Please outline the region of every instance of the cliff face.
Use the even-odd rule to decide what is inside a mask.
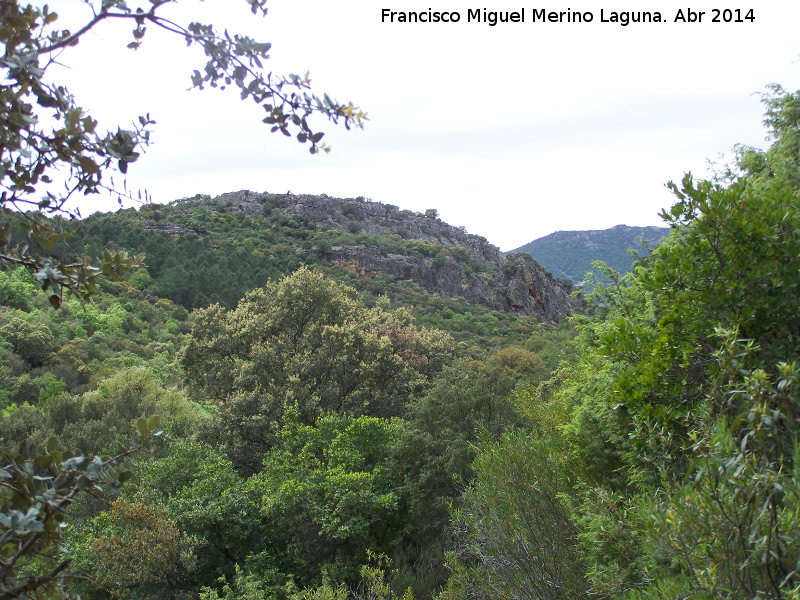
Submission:
[[[394,234],[406,240],[418,240],[449,249],[433,257],[406,255],[383,252],[377,246],[356,244],[326,247],[297,248],[296,254],[313,253],[320,258],[363,277],[388,276],[396,280],[412,280],[429,292],[445,297],[462,297],[468,302],[483,305],[491,309],[533,316],[543,321],[556,322],[582,309],[582,301],[571,296],[572,289],[570,285],[549,275],[542,266],[526,254],[504,254],[484,238],[444,223],[432,210],[423,214],[363,199],[347,200],[331,198],[325,195],[273,195],[242,191],[224,194],[214,199],[189,199],[176,203],[189,209],[199,205],[206,209],[221,212],[243,212],[249,215],[273,214],[307,220],[318,229],[336,229],[378,236]]]
[[[428,291],[444,297],[460,296],[470,303],[483,305],[491,309],[534,316],[543,321],[556,322],[580,309],[580,302],[571,297],[571,287],[559,280],[549,278],[539,264],[525,254],[502,256],[497,269],[490,269],[485,272],[473,272],[451,257],[447,257],[442,264],[438,264],[432,259],[391,254],[382,255],[377,247],[355,246],[336,246],[323,254],[323,258],[361,276],[370,277],[389,275],[397,280],[412,280]]]
[[[356,222],[360,224],[364,233],[375,235],[385,234],[391,232],[400,233],[402,237],[436,243],[446,247],[463,247],[468,251],[471,258],[487,266],[503,260],[503,253],[495,246],[489,244],[485,238],[467,233],[464,229],[454,227],[445,223],[433,215],[429,216],[376,202],[349,202],[322,196],[290,196],[280,210],[284,214],[310,218],[316,224],[323,223],[335,228],[347,230],[350,223]]]

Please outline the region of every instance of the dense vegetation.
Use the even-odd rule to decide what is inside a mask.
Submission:
[[[519,382],[536,383],[545,375],[572,334],[571,328],[539,327],[548,349],[507,348],[483,359],[459,358],[456,343],[445,332],[416,327],[409,313],[382,300],[368,307],[354,290],[303,267],[290,276],[251,293],[232,311],[216,305],[192,312],[140,289],[151,287],[145,272],[126,282],[110,284],[87,306],[71,300],[54,312],[23,270],[0,274],[0,326],[3,333],[3,431],[7,443],[43,444],[55,434],[65,447],[92,453],[113,452],[116,444],[127,441],[131,421],[158,414],[169,442],[156,447],[150,458],[137,460],[136,476],[112,505],[89,503],[72,506],[69,545],[77,563],[94,577],[83,591],[91,597],[170,597],[212,590],[222,575],[230,581],[255,581],[269,593],[287,597],[286,578],[301,586],[317,585],[323,572],[353,585],[369,551],[391,556],[411,587],[432,590],[443,581],[444,539],[448,524],[448,506],[469,479],[479,431],[502,431],[518,420],[505,399]],[[142,544],[153,548],[142,557]]]
[[[774,144],[766,151],[737,147],[734,165],[716,181],[696,181],[689,175],[672,187],[676,202],[662,213],[671,235],[627,275],[593,292],[594,312],[554,326],[499,316],[490,337],[468,332],[460,344],[448,331],[457,331],[454,303],[413,310],[401,306],[427,297],[415,288],[352,287],[346,274],[287,247],[284,228],[267,227],[275,213],[254,217],[205,211],[190,217],[231,223],[228,238],[151,233],[149,267],[123,282],[106,283],[89,305],[68,299],[56,312],[23,268],[0,273],[0,394],[4,446],[3,489],[4,557],[35,536],[37,520],[13,485],[57,485],[56,471],[73,459],[56,446],[118,457],[97,463],[126,485],[106,485],[104,496],[78,495],[63,506],[67,527],[40,523],[63,546],[22,554],[2,574],[1,591],[59,567],[67,552],[80,579],[53,579],[39,590],[54,595],[62,585],[85,598],[112,599],[292,600],[366,598],[628,598],[800,598],[800,482],[794,472],[800,400],[800,145],[800,96],[776,88],[764,99]],[[87,219],[81,241],[93,253],[109,242],[133,248],[137,212]],[[297,223],[313,242],[361,233],[316,230]],[[133,424],[145,449],[126,452]],[[147,215],[170,214],[171,207],[147,207]],[[283,260],[258,261],[265,252]]]
[[[260,210],[254,214],[217,199],[201,196],[168,205],[145,205],[140,208],[90,216],[72,229],[73,238],[57,245],[63,251],[100,256],[106,248],[146,255],[148,279],[139,279],[144,292],[167,299],[190,310],[216,304],[232,309],[248,292],[306,266],[357,289],[368,306],[372,306],[384,295],[394,307],[408,307],[419,324],[447,331],[458,341],[478,351],[527,342],[537,325],[536,319],[495,310],[454,297],[447,297],[428,292],[412,279],[402,280],[382,272],[366,277],[326,259],[324,252],[333,247],[362,246],[375,248],[384,255],[430,259],[434,267],[447,258],[472,271],[486,271],[487,267],[471,258],[466,249],[414,238],[402,227],[381,226],[376,233],[355,232],[316,223],[306,217],[286,216],[276,209],[281,196],[260,193],[257,200]],[[347,210],[365,202],[363,198],[338,201]],[[505,275],[499,271],[493,275],[498,285],[502,283]],[[362,227],[357,219],[348,222]]]
[[[595,261],[600,261],[624,275],[630,272],[636,257],[629,252],[648,254],[646,248],[655,248],[669,233],[669,228],[653,227],[636,227],[619,225],[609,229],[592,231],[559,231],[532,241],[518,248],[512,252],[526,252],[543,265],[556,277],[568,279],[576,283],[584,281],[589,272],[607,283],[609,282],[594,266]]]
[[[800,96],[776,88],[765,99],[768,126],[775,141],[768,151],[737,147],[735,165],[718,181],[696,181],[688,174],[680,185],[670,184],[677,201],[661,216],[673,228],[669,239],[636,265],[632,273],[598,294],[600,315],[579,325],[579,359],[564,362],[552,380],[515,398],[518,408],[529,420],[527,427],[485,442],[473,467],[477,476],[454,515],[459,537],[446,597],[578,598],[588,594],[605,598],[797,598],[800,591],[800,498],[795,467],[798,409],[800,217],[798,134],[800,130]]]

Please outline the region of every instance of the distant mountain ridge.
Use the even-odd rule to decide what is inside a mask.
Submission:
[[[593,270],[592,263],[599,260],[625,274],[631,270],[634,258],[626,251],[631,248],[640,251],[642,247],[637,240],[642,237],[650,248],[657,246],[661,239],[668,236],[670,230],[666,227],[639,227],[623,225],[618,225],[609,229],[581,231],[559,231],[535,240],[510,252],[526,252],[556,277],[568,279],[578,283],[583,281],[587,273]]]

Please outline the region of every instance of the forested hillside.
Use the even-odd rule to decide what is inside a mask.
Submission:
[[[661,213],[670,235],[627,274],[583,300],[526,255],[505,257],[487,241],[441,222],[434,209],[420,214],[364,200],[241,192],[126,210],[65,224],[3,209],[0,284],[0,523],[0,598],[80,598],[98,600],[254,600],[761,599],[800,600],[800,476],[794,473],[800,415],[800,95],[775,86],[764,98],[771,148],[736,147],[730,169],[713,182],[685,176],[670,185],[675,201]],[[81,255],[102,256],[95,268]]]
[[[248,291],[293,272],[303,264],[356,288],[370,306],[381,296],[386,296],[397,306],[408,306],[420,323],[444,329],[463,342],[485,348],[502,346],[512,339],[523,342],[537,321],[555,323],[584,309],[581,298],[573,297],[571,286],[548,275],[542,267],[524,254],[506,256],[486,240],[440,221],[434,209],[422,214],[359,198],[346,200],[320,196],[279,195],[241,191],[214,198],[199,196],[165,205],[145,205],[139,208],[92,216],[71,228],[73,236],[60,250],[97,256],[108,248],[146,255],[148,282],[144,289],[190,310],[216,304],[232,309]]]
[[[109,487],[103,500],[71,505],[65,543],[80,568],[93,576],[92,583],[78,585],[85,597],[213,597],[223,575],[241,594],[254,585],[267,597],[295,597],[298,587],[319,585],[324,572],[336,582],[355,586],[369,550],[394,559],[394,583],[431,592],[443,583],[449,505],[472,476],[471,464],[480,432],[502,431],[520,420],[505,399],[517,385],[533,385],[554,368],[575,331],[570,326],[531,325],[524,347],[507,347],[474,359],[445,332],[416,326],[408,309],[393,309],[385,298],[368,306],[356,291],[305,267],[249,293],[233,310],[217,305],[190,311],[152,293],[145,271],[123,282],[106,284],[89,305],[72,299],[56,311],[22,269],[0,274],[0,301],[2,430],[7,444],[54,448],[49,440],[56,435],[62,448],[110,455],[129,439],[131,423],[159,415],[163,437],[126,467],[135,474],[118,495]]]
[[[655,248],[669,233],[669,228],[655,227],[634,227],[623,225],[618,225],[610,229],[586,231],[558,231],[529,243],[511,252],[525,252],[531,255],[556,277],[567,279],[576,283],[583,282],[588,273],[593,273],[595,277],[604,279],[601,273],[592,266],[595,261],[600,261],[624,275],[631,271],[635,258],[630,252],[632,250],[639,254],[648,254],[647,248]]]

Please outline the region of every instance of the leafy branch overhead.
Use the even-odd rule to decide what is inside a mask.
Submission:
[[[52,304],[59,306],[64,289],[85,298],[91,295],[96,276],[107,268],[94,266],[84,257],[58,261],[34,253],[34,246],[51,253],[53,243],[67,238],[58,225],[53,226],[34,213],[25,213],[20,231],[10,229],[13,212],[36,210],[49,214],[80,216],[79,210],[66,207],[71,198],[106,191],[121,197],[132,197],[125,187],[119,189],[107,174],[116,170],[124,175],[149,144],[154,120],[147,114],[138,117],[129,127],[103,132],[98,123],[62,85],[47,76],[48,67],[63,60],[63,53],[104,22],[129,21],[133,27],[129,48],[137,49],[143,42],[148,26],[183,38],[188,45],[202,48],[206,64],[191,75],[192,88],[237,86],[242,100],[250,99],[263,107],[266,114],[263,120],[273,131],[296,137],[300,143],[309,143],[311,154],[330,148],[321,141],[324,135],[308,122],[315,112],[348,129],[363,126],[367,115],[351,103],[343,104],[324,94],[320,97],[311,91],[309,74],[280,76],[263,71],[271,45],[248,37],[216,31],[214,25],[192,22],[184,26],[162,16],[164,5],[177,4],[178,0],[152,0],[134,3],[123,0],[85,1],[92,14],[76,31],[57,28],[58,15],[46,6],[24,5],[15,0],[0,3],[0,39],[5,47],[0,62],[4,77],[0,90],[0,268],[22,264],[53,291]],[[127,256],[102,261],[120,271],[143,265],[140,257],[129,262]],[[265,0],[247,0],[253,14],[266,15]],[[63,182],[63,190],[56,192],[57,184]]]
[[[149,419],[141,418],[136,422],[137,435],[133,437],[130,447],[124,447],[113,457],[95,456],[92,460],[81,453],[61,450],[57,437],[50,437],[43,446],[36,448],[27,441],[15,446],[0,446],[0,520],[4,528],[0,540],[0,600],[22,597],[41,597],[42,592],[55,592],[65,580],[87,578],[85,574],[70,569],[70,561],[63,543],[63,525],[65,510],[83,493],[99,497],[105,485],[117,489],[134,475],[123,467],[123,459],[144,450],[144,445],[154,436],[160,436],[160,417],[154,416]],[[26,567],[32,560],[38,560],[51,567],[48,572],[33,576]]]

